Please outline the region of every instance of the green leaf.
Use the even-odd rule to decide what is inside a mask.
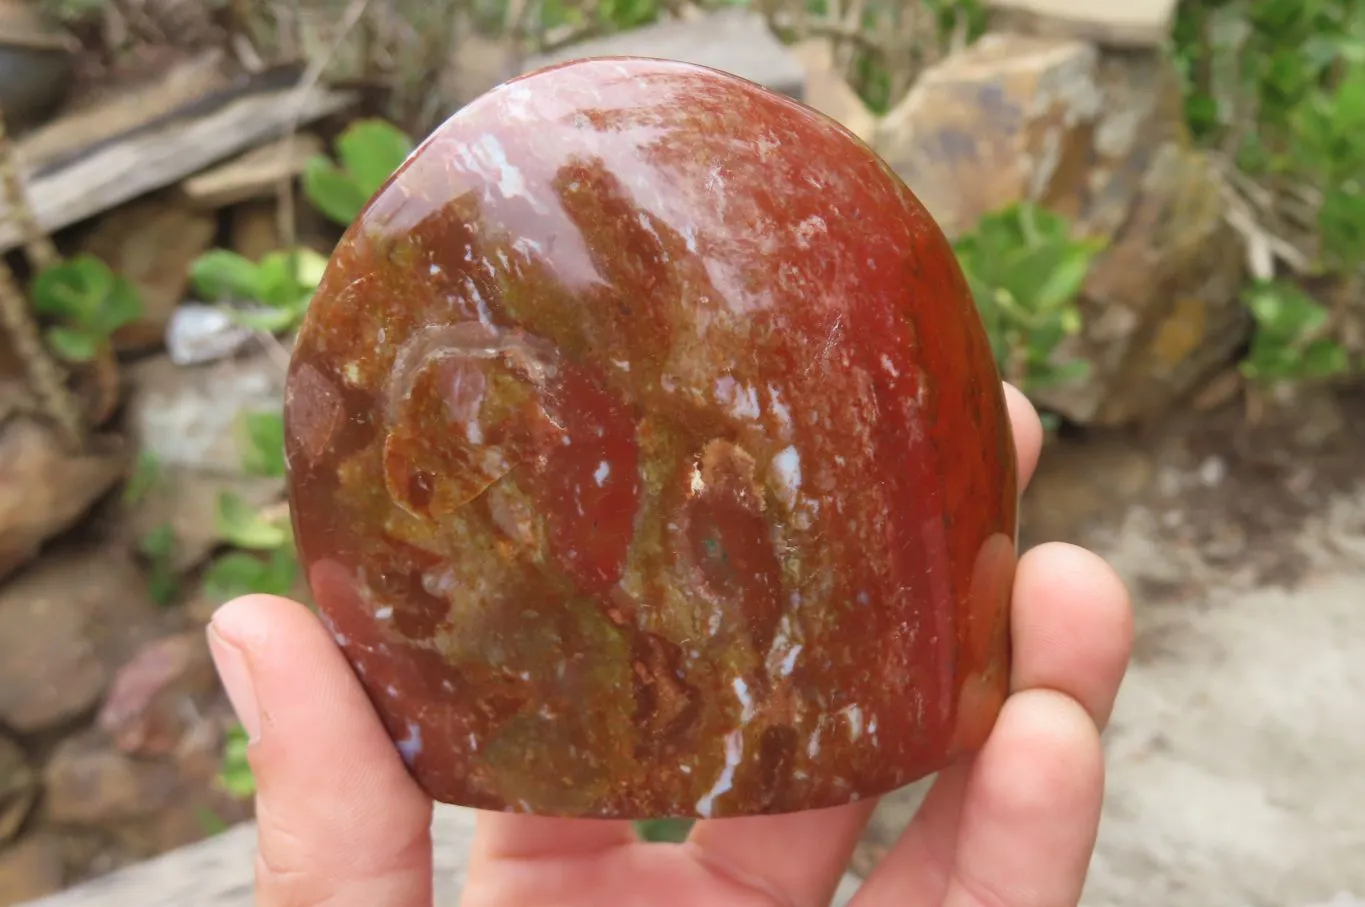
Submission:
[[[292,328],[299,321],[299,314],[289,308],[272,308],[261,310],[228,310],[227,314],[232,322],[255,331],[276,334]]]
[[[173,524],[166,522],[151,530],[139,539],[138,546],[139,553],[150,559],[169,557],[173,553],[176,543],[176,539]]]
[[[210,807],[205,805],[197,805],[193,811],[197,823],[206,837],[213,837],[229,829],[226,821]]]
[[[1298,373],[1307,379],[1324,379],[1346,374],[1350,365],[1348,352],[1342,345],[1332,339],[1322,339],[1308,345],[1299,356]]]
[[[1365,261],[1365,175],[1361,176],[1362,182],[1353,190],[1339,183],[1333,191],[1326,192],[1319,212],[1318,223],[1322,236],[1323,253],[1331,266],[1342,271],[1359,266],[1360,261]],[[1360,170],[1365,174],[1365,161]]]
[[[247,799],[255,795],[256,785],[247,754],[249,740],[243,727],[239,723],[230,729],[225,743],[222,765],[219,775],[219,783],[228,794],[238,799]]]
[[[1047,387],[1052,387],[1084,379],[1090,373],[1090,363],[1083,361],[1075,361],[1057,365],[1046,364],[1030,372],[1028,379],[1030,390],[1037,390]]]
[[[114,274],[102,260],[90,254],[81,254],[65,260],[41,272],[34,280],[30,290],[34,308],[38,313],[57,317],[79,326],[88,326],[112,288],[115,280]]]
[[[258,266],[240,254],[224,249],[213,249],[198,257],[191,267],[190,277],[195,290],[209,302],[226,300],[253,301],[258,299],[260,283]]]
[[[204,593],[211,601],[219,603],[260,591],[266,569],[264,562],[257,556],[246,552],[230,552],[216,558],[205,571],[203,583]]]
[[[1050,270],[1037,291],[1036,304],[1039,309],[1048,310],[1058,309],[1076,300],[1083,287],[1098,249],[1094,244],[1074,243],[1059,249]]]
[[[55,326],[45,331],[48,344],[61,358],[70,362],[87,362],[93,359],[97,353],[103,339],[88,330]]]
[[[236,547],[254,550],[271,550],[287,544],[290,540],[290,532],[286,527],[264,519],[240,497],[230,492],[225,492],[219,496],[215,520],[215,528],[220,538]]]
[[[95,326],[103,336],[108,337],[121,327],[135,322],[142,317],[144,308],[142,300],[136,288],[128,281],[121,277],[116,277],[96,313]]]
[[[342,226],[349,226],[361,212],[370,197],[359,188],[352,178],[325,157],[316,156],[307,162],[302,177],[304,194],[311,204],[332,221]]]
[[[276,411],[248,412],[243,417],[243,426],[248,439],[243,458],[243,465],[246,471],[253,474],[276,477],[282,477],[287,473],[284,449],[284,428],[282,414]]]
[[[1250,287],[1244,294],[1244,301],[1250,310],[1258,328],[1258,339],[1272,341],[1278,344],[1290,344],[1306,334],[1321,327],[1328,315],[1327,309],[1295,285],[1282,282],[1267,282]]]
[[[89,254],[82,254],[59,263],[41,273],[35,280],[31,289],[35,310],[61,319],[66,326],[87,335],[93,347],[86,351],[86,341],[66,337],[53,340],[63,356],[79,361],[88,360],[101,343],[118,328],[139,318],[143,308],[139,294],[131,283],[115,275],[103,261]]]
[[[295,276],[299,286],[311,290],[316,290],[324,278],[329,262],[329,258],[309,247],[302,246],[293,250],[296,257],[295,266]]]
[[[259,288],[258,301],[265,305],[280,309],[291,310],[298,308],[300,298],[306,296],[308,291],[301,287],[296,271],[296,258],[288,252],[282,250],[269,253],[261,259],[258,266]]]
[[[262,592],[282,596],[289,596],[295,593],[295,587],[299,580],[300,570],[296,552],[289,546],[283,546],[272,551],[267,558],[264,571],[260,579]]]
[[[154,453],[144,450],[139,452],[136,464],[123,489],[121,498],[124,503],[130,505],[136,504],[144,500],[155,484],[160,475],[160,465]]]
[[[248,551],[231,551],[216,557],[205,572],[203,589],[206,597],[215,602],[223,602],[246,594],[261,593],[285,596],[292,595],[300,573],[296,553],[290,547],[279,547],[265,556]]]
[[[353,186],[363,198],[362,205],[372,196],[405,161],[414,148],[412,139],[391,123],[377,118],[355,121],[337,139],[335,145],[338,158],[344,171],[350,176]]]
[[[1081,329],[1081,315],[1077,300],[1094,258],[1103,247],[1099,242],[1073,239],[1068,219],[1033,204],[1013,204],[983,216],[974,229],[957,238],[954,247],[980,313],[996,362],[1003,373],[1034,388],[1050,383],[1075,380],[1085,366],[1054,368],[1050,362],[1058,345]]]
[[[165,608],[173,603],[179,592],[178,578],[174,568],[174,556],[178,542],[172,524],[167,522],[151,530],[138,541],[138,552],[149,561],[148,590],[154,601]]]
[[[639,820],[635,824],[636,831],[640,839],[648,842],[681,843],[686,840],[693,824],[693,820],[685,819],[666,818],[662,819]]]

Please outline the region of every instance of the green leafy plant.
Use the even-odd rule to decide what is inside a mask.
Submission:
[[[278,519],[273,519],[252,507],[239,496],[230,492],[225,492],[219,496],[215,520],[215,528],[220,538],[228,544],[245,550],[262,551],[276,550],[288,544],[290,539],[289,528]]]
[[[1341,67],[1339,77],[1329,90],[1314,92],[1292,114],[1294,156],[1299,165],[1324,191],[1317,215],[1323,268],[1336,272],[1358,271],[1365,260],[1365,38],[1358,47],[1358,56]]]
[[[986,328],[996,360],[1005,377],[1027,392],[1085,377],[1088,368],[1085,362],[1057,363],[1054,358],[1059,344],[1082,327],[1078,298],[1095,255],[1103,248],[1095,241],[1073,239],[1067,219],[1032,204],[1015,204],[983,217],[975,229],[961,236],[954,246]]]
[[[331,220],[345,227],[355,220],[371,197],[403,163],[415,147],[413,140],[399,128],[386,121],[378,119],[366,119],[353,122],[335,141],[336,162],[319,154],[307,162],[302,179],[304,193],[309,202]]]
[[[1179,9],[1172,47],[1185,81],[1185,112],[1194,137],[1233,160],[1247,188],[1242,191],[1269,232],[1285,240],[1298,252],[1294,267],[1329,279],[1316,285],[1329,303],[1325,308],[1288,283],[1260,283],[1244,295],[1258,327],[1243,373],[1260,381],[1316,380],[1348,371],[1360,349],[1346,345],[1365,320],[1365,11],[1356,0],[1186,0]]]
[[[312,249],[301,247],[295,249],[270,252],[256,262],[227,249],[214,249],[203,254],[192,264],[190,276],[194,288],[207,302],[254,303],[260,307],[255,309],[227,308],[235,321],[254,329],[274,333],[292,328],[301,320],[325,272],[328,259]]]
[[[259,510],[234,493],[223,493],[218,499],[215,517],[216,533],[231,549],[217,556],[204,573],[204,593],[211,601],[220,602],[253,592],[289,596],[297,586],[300,570],[286,508]],[[243,467],[252,474],[279,477],[285,474],[283,415],[278,410],[249,412],[242,417],[241,430],[246,443],[243,455]],[[235,797],[250,797],[256,788],[246,758],[246,737],[239,726],[228,737],[220,777],[222,786]]]
[[[1291,148],[1294,113],[1338,80],[1343,62],[1359,57],[1365,38],[1365,18],[1359,11],[1358,0],[1187,0],[1179,5],[1173,39],[1174,57],[1184,80],[1186,118],[1196,139],[1231,151],[1243,166],[1255,172],[1295,168]]]
[[[229,730],[225,744],[222,762],[218,777],[219,786],[234,798],[245,799],[254,796],[256,789],[256,783],[247,757],[248,739],[244,730],[239,724]]]
[[[1344,347],[1328,334],[1329,311],[1325,307],[1295,285],[1283,282],[1267,282],[1250,287],[1243,297],[1256,323],[1251,349],[1239,367],[1244,376],[1259,383],[1318,381],[1344,375],[1350,368],[1349,355]]]
[[[636,833],[644,841],[663,843],[681,843],[686,840],[694,822],[687,819],[666,818],[662,819],[639,820],[635,823]]]
[[[34,310],[59,322],[46,330],[46,340],[53,350],[64,359],[74,362],[87,362],[95,358],[117,329],[136,320],[142,315],[143,305],[136,289],[126,280],[118,276],[97,256],[82,254],[62,261],[38,274],[30,289]]]
[[[287,595],[293,591],[300,573],[286,507],[257,509],[234,493],[226,492],[218,498],[215,516],[215,533],[231,549],[216,557],[205,572],[204,592],[212,601],[224,601],[243,594],[258,592]],[[244,414],[241,426],[246,445],[243,455],[243,467],[252,474],[279,477],[285,473],[283,416],[279,411],[261,411]]]
[[[286,596],[293,592],[299,573],[297,558],[292,548],[268,549],[263,556],[243,551],[228,552],[216,558],[206,572],[204,579],[204,593],[211,601],[224,602],[246,594],[259,593]]]
[[[263,512],[251,506],[238,495],[228,492],[219,496],[215,518],[215,528],[219,537],[233,549],[216,557],[205,572],[204,591],[210,600],[220,602],[248,593],[291,594],[299,575],[299,567],[286,512],[275,513]]]

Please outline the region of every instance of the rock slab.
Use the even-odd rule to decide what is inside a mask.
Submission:
[[[1155,51],[1105,51],[1076,39],[993,33],[928,70],[907,97],[883,120],[875,146],[952,236],[971,230],[983,216],[1020,202],[1034,203],[1070,218],[1077,234],[1101,240],[1107,247],[1094,264],[1082,294],[1083,331],[1059,349],[1057,358],[1088,363],[1087,378],[1039,391],[1037,401],[1080,424],[1118,425],[1154,417],[1218,369],[1246,335],[1247,319],[1238,297],[1244,258],[1240,240],[1227,221],[1217,175],[1207,159],[1191,148],[1184,130],[1177,79],[1170,63]]]
[[[806,86],[806,73],[801,65],[772,33],[762,15],[739,9],[725,9],[697,19],[667,21],[646,27],[574,44],[550,53],[531,56],[526,61],[522,71],[529,72],[547,65],[588,57],[613,56],[641,56],[672,60],[715,68],[750,80],[798,100],[803,100]]]
[[[1113,47],[1151,49],[1161,47],[1169,37],[1178,0],[1026,0],[989,0],[990,21],[994,29],[1018,31],[1043,36],[1077,38]]]

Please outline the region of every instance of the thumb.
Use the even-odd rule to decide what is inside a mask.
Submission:
[[[208,629],[209,643],[222,680],[249,738],[248,756],[257,784],[258,855],[256,863],[257,907],[430,907],[432,902],[431,803],[411,779],[352,670],[320,622],[303,605],[273,596],[254,595],[235,600],[218,609]]]

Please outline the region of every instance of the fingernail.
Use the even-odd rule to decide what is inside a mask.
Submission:
[[[223,637],[211,622],[207,629],[208,642],[212,658],[232,706],[248,737],[249,742],[253,743],[258,739],[260,728],[260,717],[253,681],[243,652],[238,646]]]

